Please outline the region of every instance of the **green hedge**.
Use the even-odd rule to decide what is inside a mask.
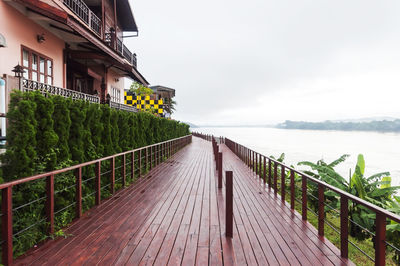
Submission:
[[[45,97],[38,92],[14,92],[11,97],[9,111],[7,115],[9,123],[7,141],[7,150],[2,158],[4,173],[4,181],[9,181],[33,175],[40,172],[48,171],[69,165],[80,163],[174,138],[180,137],[189,134],[189,126],[176,121],[157,117],[146,112],[132,113],[112,109],[106,105],[92,104],[81,101],[76,101],[58,96],[51,96]]]
[[[1,156],[3,177],[0,183],[22,178],[45,172],[104,157],[121,152],[183,136],[189,134],[189,126],[179,122],[157,117],[151,114],[142,112],[132,113],[111,109],[108,105],[92,104],[81,101],[76,101],[58,96],[51,96],[45,97],[38,92],[27,92],[23,93],[18,91],[12,94],[7,116],[9,125],[8,130],[6,153]],[[47,232],[48,225],[45,220],[46,214],[44,206],[46,195],[46,184],[44,179],[19,185],[13,187],[13,206],[17,208],[13,213],[14,218],[13,231],[18,234],[14,239],[14,255],[18,256],[37,243],[48,237]],[[55,182],[55,209],[56,213],[55,220],[56,235],[62,235],[63,231],[57,231],[70,223],[75,216],[74,210],[75,194],[75,177],[73,171],[57,175]],[[91,208],[94,204],[94,183],[93,179],[94,169],[92,165],[82,168],[82,177],[83,211]],[[108,161],[104,161],[101,165],[103,172],[111,169]],[[109,178],[104,174],[101,183],[106,186],[109,182]],[[110,196],[110,192],[102,189],[102,198]],[[122,161],[118,157],[115,165],[121,167]],[[121,173],[117,170],[116,179],[121,177]],[[123,184],[116,182],[116,187],[120,188]]]

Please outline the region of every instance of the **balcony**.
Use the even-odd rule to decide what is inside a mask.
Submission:
[[[73,100],[81,100],[86,101],[90,103],[95,103],[100,104],[100,97],[96,95],[92,95],[76,91],[58,87],[50,85],[27,79],[22,79],[22,91],[38,91],[44,95],[56,95],[61,96],[66,98],[70,98]],[[105,103],[108,104],[111,108],[128,112],[139,112],[135,107],[109,100]]]
[[[23,79],[22,84],[22,91],[38,91],[44,95],[48,94],[53,95],[58,95],[67,98],[71,98],[74,100],[82,100],[87,101],[91,103],[100,103],[100,98],[96,95],[92,95],[72,90],[67,89],[54,86],[27,79]]]
[[[101,37],[102,30],[102,26],[101,19],[94,14],[85,3],[81,0],[63,0],[63,3],[76,15],[88,26],[90,27],[90,29],[100,37]]]
[[[137,61],[136,54],[131,52],[128,48],[124,45],[122,40],[116,36],[115,32],[108,32],[110,33],[105,33],[105,42],[122,56],[131,64],[136,68],[137,68]]]
[[[63,0],[63,3],[76,15],[99,37],[102,38],[102,20],[98,17],[95,14],[82,0]],[[113,32],[109,32],[104,34],[104,41],[107,45],[111,47],[123,57],[131,64],[136,68],[137,66],[137,61],[136,54],[131,52],[123,43],[121,39],[117,37],[115,31]]]

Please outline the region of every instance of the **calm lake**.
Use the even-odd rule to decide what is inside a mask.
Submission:
[[[348,179],[350,169],[353,174],[359,153],[363,154],[366,164],[365,175],[369,176],[376,173],[389,171],[392,178],[392,185],[400,185],[400,133],[386,133],[351,131],[328,131],[279,129],[271,128],[250,128],[226,127],[220,128],[202,127],[191,129],[194,131],[217,136],[225,136],[264,155],[268,156],[272,155],[277,157],[284,152],[286,156],[285,163],[294,165],[298,169],[305,169],[305,167],[295,165],[300,161],[310,161],[315,162],[320,159],[324,159],[328,163],[338,158],[345,153],[351,156],[344,162],[335,168],[344,178]]]

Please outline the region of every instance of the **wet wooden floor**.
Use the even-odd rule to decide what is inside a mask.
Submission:
[[[232,170],[234,177],[234,230],[232,239],[225,237],[225,188],[218,190],[211,143],[193,136],[193,143],[185,147],[171,158],[152,170],[136,184],[119,192],[99,206],[89,211],[65,231],[68,237],[49,241],[14,262],[19,265],[31,264],[36,265],[137,265],[141,264],[170,265],[294,265],[338,265],[352,263],[341,259],[339,250],[327,240],[320,239],[315,228],[303,221],[298,213],[292,211],[269,191],[247,166],[242,163],[226,146],[222,145],[224,164],[224,170]]]

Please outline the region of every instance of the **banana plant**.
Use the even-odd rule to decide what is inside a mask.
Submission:
[[[386,228],[387,230],[387,240],[392,244],[397,247],[400,247],[400,224],[392,220],[390,220],[390,221]],[[399,215],[400,215],[400,196],[393,196],[393,201],[391,202],[391,206],[388,210]],[[393,258],[396,262],[396,263],[400,265],[400,252],[398,249],[394,249],[394,254]]]
[[[313,163],[308,161],[303,161],[298,163],[298,165],[302,165],[310,167],[312,171],[306,170],[303,172],[309,175],[333,186],[337,187],[343,190],[348,191],[349,184],[346,179],[336,172],[334,168],[338,165],[346,160],[350,156],[345,154],[330,163],[326,163],[323,159],[317,161],[317,163]],[[330,205],[325,207],[326,211],[328,211],[332,208],[336,209],[340,207],[339,206],[340,199],[338,194],[327,189],[324,193],[326,201],[326,205]],[[317,210],[318,206],[318,185],[311,181],[308,184],[308,190],[312,196],[309,201],[314,210]]]
[[[308,161],[300,162],[297,164],[308,166],[312,169],[304,172],[329,184],[339,188],[383,208],[390,208],[394,196],[400,187],[398,186],[391,186],[391,178],[389,172],[378,173],[368,177],[364,177],[365,169],[365,162],[363,154],[358,155],[355,171],[348,181],[335,171],[334,167],[345,161],[350,156],[346,154],[329,164],[320,159],[316,164]],[[350,202],[349,207],[349,217],[353,221],[350,225],[350,234],[355,237],[362,239],[369,237],[368,231],[372,230],[374,226],[374,213],[361,205]],[[325,192],[325,197],[329,206],[338,210],[340,200],[339,196],[334,192],[329,190]],[[310,182],[308,189],[315,198],[310,200],[311,205],[316,209],[318,205],[317,194],[317,186]]]

